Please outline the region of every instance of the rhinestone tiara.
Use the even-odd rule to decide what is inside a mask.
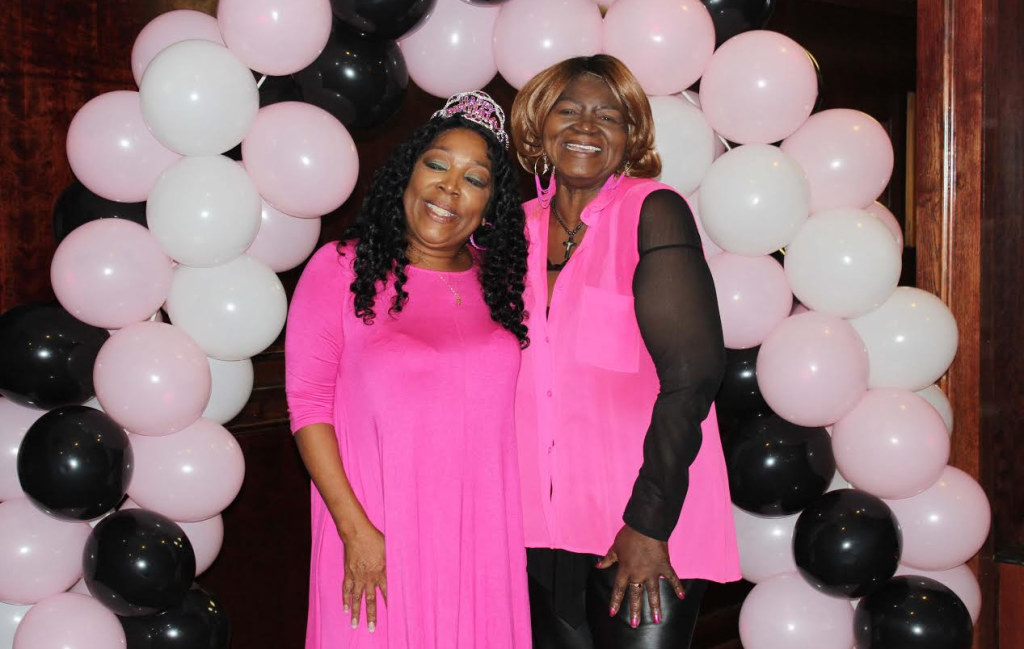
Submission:
[[[435,112],[431,118],[446,118],[458,116],[478,124],[490,130],[504,147],[508,149],[508,136],[504,129],[505,117],[503,110],[488,94],[482,91],[471,91],[457,94],[449,98],[443,108]]]

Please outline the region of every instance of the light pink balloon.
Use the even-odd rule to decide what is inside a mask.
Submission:
[[[897,242],[901,250],[904,246],[904,237],[901,226],[891,211],[879,202],[875,201],[863,209],[875,215],[892,233]]]
[[[124,328],[111,337],[101,348],[95,362],[94,383],[97,397],[105,412],[129,431],[138,435],[168,435],[189,426],[199,418],[209,400],[211,388],[210,370],[204,353],[194,341],[180,328],[165,323],[141,322]]]
[[[244,458],[240,447],[232,435],[220,425],[205,419],[200,419],[190,426],[171,435],[159,437],[130,436],[136,463],[135,473],[128,494],[140,507],[158,512],[176,521],[197,522],[211,518],[226,508],[238,494],[244,478]]]
[[[494,55],[498,70],[506,81],[518,90],[532,77],[546,68],[567,58],[598,54],[602,48],[602,21],[600,9],[588,0],[518,0],[502,5],[494,27]]]
[[[882,498],[906,498],[922,492],[938,480],[949,458],[950,442],[944,423],[936,410],[921,397],[909,391],[891,388],[870,389],[852,410],[835,424],[832,435],[834,456],[838,470],[855,487]]]
[[[790,314],[793,298],[783,269],[771,256],[749,257],[726,252],[713,257],[708,263],[715,285],[721,317],[725,346],[732,349],[747,349],[761,344],[767,335]]]
[[[961,470],[947,465],[937,483],[912,498],[885,501],[893,511],[901,528],[903,540],[901,562],[911,567],[929,570],[947,570],[964,563],[980,550],[987,536],[991,521],[991,509],[984,491],[973,478]]]
[[[772,331],[760,347],[757,363],[758,384],[764,398],[773,411],[785,419],[802,426],[824,426],[837,421],[854,407],[867,389],[868,357],[862,341],[854,329],[841,318],[815,312],[788,317]]]
[[[758,584],[747,596],[742,605],[739,620],[740,639],[744,649],[849,649],[854,645],[853,628],[854,611],[847,600],[824,595],[813,588],[798,574],[787,573],[772,577]]]
[[[0,398],[0,502],[25,497],[19,481],[17,470],[17,457],[21,442],[30,426],[47,411],[20,405],[7,398]]]
[[[474,6],[460,0],[438,0],[434,9],[419,28],[398,41],[410,77],[416,85],[434,96],[446,98],[456,93],[483,88],[498,74],[493,45],[494,26],[500,10],[498,6]]]
[[[705,259],[710,260],[711,258],[724,252],[710,237],[705,230],[699,211],[699,201],[700,191],[699,189],[690,194],[686,199],[688,204],[693,214],[700,237]]]
[[[13,649],[119,649],[127,646],[125,635],[117,616],[98,601],[88,596],[76,593],[60,593],[41,601],[26,613],[15,634]]]
[[[977,578],[967,565],[961,565],[951,569],[942,571],[934,571],[924,570],[900,564],[894,576],[914,575],[927,577],[936,580],[950,588],[958,596],[968,609],[973,622],[977,622],[982,605],[982,596]]]
[[[263,198],[280,211],[293,216],[312,218],[328,213],[342,205],[352,192],[358,175],[358,154],[352,137],[340,122],[324,110],[304,102],[281,102],[261,109],[241,146],[245,167]]]
[[[176,521],[188,538],[194,550],[196,562],[196,576],[206,571],[217,557],[222,547],[224,535],[223,517],[219,514],[205,520],[197,522],[184,522]],[[118,510],[141,509],[140,505],[128,497]]]
[[[715,39],[714,26],[709,12],[699,0],[620,0],[607,10],[604,23],[604,52],[622,60],[638,79],[646,93],[650,95],[668,95],[683,91],[700,78],[714,51]]]
[[[755,30],[734,36],[719,47],[704,70],[700,90],[700,100],[705,114],[714,130],[729,140],[744,144],[777,142],[789,136],[803,124],[811,113],[817,96],[817,78],[812,62],[800,45],[784,35],[769,31]]]
[[[216,18],[198,11],[183,9],[165,12],[152,20],[140,31],[134,43],[131,55],[131,67],[136,84],[140,84],[144,73],[150,62],[158,53],[168,46],[184,40],[204,40],[224,45]]]
[[[311,64],[325,47],[331,32],[332,12],[329,0],[219,0],[217,18],[224,43],[248,67],[268,75],[285,75],[297,72]]]
[[[68,131],[66,145],[68,160],[75,176],[91,191],[107,199],[123,202],[138,202],[146,200],[153,185],[162,172],[181,157],[165,147],[151,133],[143,120],[138,91],[114,91],[97,96],[82,106],[73,118]]]
[[[87,523],[63,521],[48,516],[26,499],[17,499],[0,503],[0,576],[0,601],[12,604],[33,604],[49,596],[66,591],[82,576],[82,554],[91,529]]]
[[[297,218],[281,212],[263,200],[260,226],[255,239],[245,253],[262,262],[278,273],[297,267],[312,253],[317,244],[321,229],[321,221],[317,218]]]
[[[882,193],[892,174],[894,159],[892,143],[883,127],[871,116],[860,111],[848,109],[829,109],[813,115],[781,144],[781,149],[792,156],[803,166],[811,186],[811,212],[839,208],[863,208],[870,204]]]
[[[115,329],[148,319],[163,304],[170,290],[172,275],[171,259],[164,253],[156,239],[146,227],[124,219],[98,219],[84,224],[73,230],[58,246],[51,264],[50,274],[53,290],[60,304],[77,319],[97,327]]]
[[[792,541],[796,522],[799,514],[775,518],[770,518],[754,515],[734,506],[732,510],[735,524],[741,572],[744,579],[756,584],[780,574],[797,572],[792,547]]]

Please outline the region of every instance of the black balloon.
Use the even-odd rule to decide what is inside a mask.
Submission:
[[[808,506],[797,519],[793,541],[794,558],[799,571],[813,587],[831,596],[854,598],[863,597],[879,589],[895,573],[901,553],[901,534],[895,517],[889,507],[880,499],[865,492],[853,489],[841,489],[826,493]]]
[[[855,613],[854,624],[856,649],[971,649],[973,638],[973,624],[967,608],[954,592],[936,580],[921,576],[897,576],[875,592],[861,599]]]
[[[216,597],[196,586],[189,590],[180,604],[156,615],[119,618],[127,639],[127,649],[226,649],[230,643],[230,627],[228,617]]]
[[[59,243],[74,229],[85,223],[104,218],[122,218],[146,226],[145,202],[123,203],[112,201],[101,197],[92,192],[79,182],[75,181],[65,189],[55,203],[53,226],[55,240]]]
[[[302,96],[301,90],[295,81],[291,76],[265,76],[258,73],[254,73],[257,79],[259,94],[259,107],[263,107],[282,102],[291,101],[302,101]]]
[[[394,41],[378,39],[359,32],[335,19],[329,41],[320,55],[310,66],[292,75],[300,89],[302,100],[320,107],[332,114],[348,128],[363,128],[379,124],[397,112],[408,84],[408,74],[402,53]]]
[[[335,15],[361,32],[385,39],[396,39],[408,33],[422,21],[435,7],[437,0],[330,0]]]
[[[93,374],[95,360],[100,348],[110,335],[106,330],[88,325],[76,319],[56,303],[22,305],[11,309],[0,316],[0,394],[18,403],[47,410],[66,405],[82,404],[94,395]]]
[[[715,30],[717,47],[730,38],[738,34],[763,27],[769,19],[774,8],[775,0],[701,0],[711,15]]]
[[[91,520],[111,510],[124,498],[133,470],[133,452],[125,431],[105,413],[89,407],[76,405],[57,408],[43,415],[30,426],[21,443],[17,458],[17,469],[21,487],[29,498],[45,512],[57,518],[73,520]]]
[[[726,349],[726,365],[723,381],[715,400],[717,408],[737,411],[764,411],[769,409],[760,392],[757,381],[756,370],[756,364],[759,347],[740,350]]]
[[[148,510],[131,509],[118,511],[101,520],[88,537],[83,555],[83,569],[86,586],[95,599],[120,616],[135,616],[156,614],[181,604],[195,577],[195,555],[191,544],[181,527],[167,517]]]
[[[823,101],[824,81],[820,65],[816,57],[809,51],[806,50],[804,51],[810,60],[815,71],[817,83],[817,92],[815,102],[812,108],[812,113],[816,112],[821,108]]]
[[[831,447],[831,439],[824,427],[806,428],[789,422],[776,415],[750,418],[735,434],[728,435],[723,439],[732,500],[735,505],[753,514],[771,517],[785,516],[799,512],[824,493],[835,473],[835,465]]]

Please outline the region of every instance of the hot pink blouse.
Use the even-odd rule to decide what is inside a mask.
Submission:
[[[528,547],[558,548],[581,553],[605,554],[623,524],[622,516],[643,459],[643,444],[660,386],[654,364],[643,343],[634,310],[632,281],[639,258],[637,239],[640,208],[649,193],[669,187],[650,180],[613,177],[581,214],[588,232],[557,280],[546,319],[548,209],[536,199],[525,204],[530,251],[526,294],[531,344],[524,352],[517,390],[516,411],[526,543]],[[678,523],[668,541],[673,566],[680,578],[701,578],[724,582],[741,578],[726,471],[714,408],[701,426],[704,441],[690,469],[689,486]]]

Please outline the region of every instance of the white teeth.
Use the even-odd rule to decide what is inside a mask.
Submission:
[[[443,218],[454,218],[455,214],[437,206],[431,203],[427,203],[428,210],[434,214]]]
[[[596,146],[579,144],[575,143],[566,143],[566,148],[572,151],[581,152],[589,152],[593,153],[600,152],[601,148]]]

